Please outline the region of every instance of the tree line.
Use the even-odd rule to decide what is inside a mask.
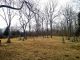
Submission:
[[[80,13],[76,13],[78,12],[74,11],[73,6],[69,5],[71,4],[66,4],[66,6],[65,7],[61,9],[61,6],[59,9],[58,4],[56,0],[54,1],[47,2],[49,3],[45,6],[43,11],[41,11],[37,4],[38,4],[38,2],[34,3],[36,2],[32,2],[27,0],[18,0],[16,1],[12,0],[14,1],[8,0],[4,0],[1,2],[0,9],[2,9],[3,13],[3,15],[0,15],[6,23],[7,26],[3,34],[3,36],[6,36],[8,38],[7,43],[10,43],[11,42],[10,38],[12,37],[10,36],[15,37],[24,37],[23,40],[27,39],[27,36],[41,36],[45,37],[46,35],[46,37],[50,36],[52,39],[53,35],[58,36],[62,36],[64,40],[64,36],[66,36],[68,41],[69,40],[70,40],[71,37],[74,37],[74,41],[78,39],[75,38],[79,37],[80,25]],[[19,24],[21,26],[13,26],[17,28],[11,30],[11,28],[12,20],[14,19],[16,15],[20,18],[18,18]],[[17,2],[16,7],[15,6],[15,2]],[[28,30],[25,29],[29,28],[28,29]],[[6,12],[5,10],[6,8]]]

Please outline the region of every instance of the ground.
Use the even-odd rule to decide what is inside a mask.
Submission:
[[[66,39],[65,43],[62,43],[61,37],[56,37],[54,36],[53,38],[49,38],[35,37],[34,38],[32,37],[33,38],[28,37],[28,39],[24,41],[19,40],[19,38],[15,38],[11,39],[12,43],[8,44],[5,43],[6,39],[1,39],[2,41],[2,46],[0,46],[0,60],[80,60],[80,42],[71,42],[67,40]]]

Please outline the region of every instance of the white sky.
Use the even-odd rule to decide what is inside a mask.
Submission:
[[[43,11],[45,5],[48,4],[46,3],[52,0],[40,0],[39,4],[40,2],[40,7]],[[58,0],[59,5],[64,7],[66,3],[68,3],[72,0]],[[1,16],[0,18],[0,28],[5,28],[7,26],[5,22]],[[17,23],[18,25],[18,20],[17,22],[18,18],[16,16],[12,21],[12,26],[16,25],[14,26],[16,26]],[[1,15],[1,11],[0,12]],[[1,10],[1,7],[0,9]]]

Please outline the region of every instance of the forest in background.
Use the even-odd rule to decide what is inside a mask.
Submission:
[[[0,15],[3,19],[5,22],[7,27],[4,30],[0,29],[0,37],[3,38],[7,37],[8,38],[7,42],[10,43],[10,38],[13,37],[24,37],[23,39],[24,41],[27,37],[28,36],[41,36],[45,37],[46,35],[46,37],[51,36],[52,39],[52,36],[62,36],[64,41],[64,36],[66,36],[68,41],[69,39],[70,41],[70,37],[74,37],[74,40],[73,41],[77,40],[78,36],[79,38],[80,24],[80,13],[74,10],[76,9],[72,8],[75,6],[71,4],[71,2],[69,3],[65,3],[67,4],[63,6],[65,7],[59,6],[61,7],[58,7],[59,5],[57,1],[56,0],[52,1],[49,1],[44,8],[43,12],[40,8],[39,3],[39,1],[38,0],[36,1],[20,0],[14,1],[16,0],[10,1],[12,0],[1,0],[0,4],[0,8],[3,13],[4,14],[0,14]],[[18,20],[18,22],[15,26],[11,26],[12,22],[13,23],[12,19],[13,20],[17,14],[18,18],[17,16]],[[78,4],[79,4],[80,1],[78,0],[78,3],[76,0],[76,2],[73,0],[72,0],[72,3],[75,3],[77,7],[78,11],[79,9],[80,8]]]

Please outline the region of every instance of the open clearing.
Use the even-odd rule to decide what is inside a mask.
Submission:
[[[34,37],[36,38],[28,38],[28,39],[24,41],[18,40],[18,38],[11,39],[12,43],[8,44],[4,43],[6,40],[7,39],[2,39],[2,46],[0,46],[0,60],[80,60],[80,42],[75,43],[77,42],[72,42],[66,41],[66,43],[62,43],[62,41],[60,37],[54,37],[51,39],[52,38],[48,38],[36,37],[38,38]]]

